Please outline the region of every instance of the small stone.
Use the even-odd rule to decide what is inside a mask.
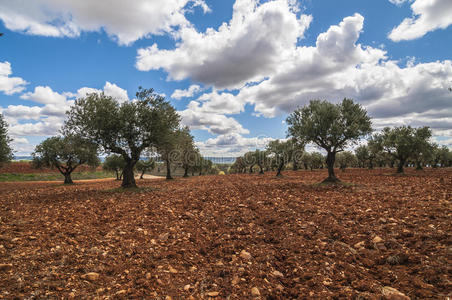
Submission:
[[[360,242],[359,242],[355,244],[354,243],[354,248],[360,249],[358,248],[364,248],[365,242],[366,241],[362,241]]]
[[[117,292],[116,291],[115,295],[120,296],[120,295],[124,295],[128,292],[125,290],[121,290]]]
[[[284,277],[284,275],[280,272],[276,270],[271,273],[276,277]]]
[[[0,264],[0,271],[7,271],[11,270],[13,266],[11,265],[13,264]]]
[[[240,257],[247,260],[250,260],[252,257],[250,253],[244,250],[243,249],[240,253]]]
[[[381,237],[377,236],[375,236],[372,241],[374,243],[379,243],[383,242],[383,239]]]
[[[169,272],[173,274],[177,274],[179,272],[171,266],[169,266]]]
[[[240,278],[236,276],[232,279],[232,282],[231,280],[232,285],[236,285],[240,282]]]
[[[167,296],[166,295],[165,300],[172,300],[172,297],[171,296]]]
[[[260,296],[260,292],[258,288],[257,287],[253,287],[251,290],[251,295],[255,297],[259,297]]]
[[[152,279],[151,278],[151,274],[150,273],[146,273],[145,278],[148,280]]]
[[[35,240],[38,238],[35,236],[29,236],[28,239],[31,240]]]
[[[213,292],[209,292],[208,291],[207,296],[212,297],[217,297],[219,294],[219,292],[215,291],[211,291]]]
[[[73,299],[74,297],[75,299],[75,293],[74,292],[70,292],[69,294],[69,298]]]
[[[410,297],[407,296],[396,289],[391,287],[386,286],[382,288],[382,293],[386,300],[410,300]]]
[[[189,291],[189,290],[191,286],[192,285],[188,284],[186,285],[185,285],[183,289],[185,290],[183,291]]]
[[[159,234],[159,239],[162,241],[166,241],[169,237],[169,233],[164,233],[160,235]]]
[[[100,274],[93,272],[89,272],[91,273],[87,273],[81,276],[84,280],[85,279],[89,281],[95,281],[99,279],[100,275]]]

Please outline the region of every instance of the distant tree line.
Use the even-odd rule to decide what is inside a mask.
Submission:
[[[397,164],[397,173],[403,173],[406,166],[414,166],[420,171],[424,166],[437,167],[452,167],[452,154],[446,146],[440,147],[436,144],[429,141],[432,135],[431,129],[427,127],[414,128],[410,126],[401,126],[392,128],[386,127],[380,132],[372,134],[371,120],[364,109],[350,99],[345,99],[336,105],[326,101],[314,100],[307,105],[296,110],[287,118],[288,130],[288,140],[276,140],[269,143],[266,149],[247,153],[237,159],[230,169],[232,173],[252,173],[258,170],[261,175],[266,170],[276,171],[276,176],[281,176],[284,169],[290,165],[294,171],[301,167],[311,170],[321,168],[328,168],[328,176],[324,182],[335,182],[339,181],[334,172],[335,166],[343,171],[350,167],[358,167],[372,169],[376,166],[381,167],[393,167]],[[313,143],[326,152],[326,157],[318,152],[309,153],[304,150],[306,143]],[[367,144],[356,147],[354,153],[346,150],[347,148],[357,144],[367,137]]]
[[[114,98],[101,93],[93,93],[77,100],[67,113],[67,118],[58,136],[48,138],[36,147],[32,155],[34,167],[55,167],[65,178],[64,183],[72,183],[71,174],[79,166],[84,164],[96,167],[100,164],[99,154],[107,154],[103,169],[116,173],[117,180],[122,180],[122,188],[136,187],[135,171],[140,172],[140,177],[157,167],[166,167],[166,179],[173,179],[172,173],[177,167],[184,170],[184,176],[216,173],[220,171],[211,161],[204,158],[198,150],[188,127],[181,126],[180,117],[171,104],[152,90],[139,87],[135,100],[121,103]],[[232,173],[262,173],[273,169],[277,176],[282,176],[284,169],[289,167],[295,170],[300,168],[311,169],[325,168],[329,171],[325,182],[338,182],[334,168],[344,169],[351,167],[371,168],[378,167],[397,167],[397,172],[402,173],[405,166],[414,166],[419,170],[426,166],[435,167],[450,167],[452,163],[452,154],[446,146],[441,147],[431,142],[432,130],[427,127],[414,128],[409,126],[387,127],[378,133],[373,133],[371,121],[364,108],[349,98],[335,104],[326,101],[312,100],[308,105],[298,108],[286,118],[288,126],[287,139],[271,141],[265,149],[248,152],[237,158],[228,171]],[[7,123],[0,113],[0,165],[12,159],[13,154]],[[318,152],[311,153],[305,152],[305,147],[309,142],[324,150],[325,156]],[[345,150],[356,145],[354,153]],[[367,144],[358,146],[363,139],[367,139]],[[162,163],[155,162],[157,156]]]

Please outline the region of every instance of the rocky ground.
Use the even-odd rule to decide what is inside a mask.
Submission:
[[[341,179],[351,184],[337,187],[314,185],[326,176],[325,171],[286,171],[284,178],[275,178],[274,173],[199,177],[169,181],[148,179],[138,181],[140,189],[129,191],[118,190],[119,183],[114,180],[83,182],[67,187],[57,183],[0,183],[0,298],[10,299],[57,298],[224,299],[288,299],[295,298],[350,299],[445,299],[452,296],[452,169],[417,171],[410,170],[406,176],[394,176],[391,169],[378,170],[350,170],[338,173]]]

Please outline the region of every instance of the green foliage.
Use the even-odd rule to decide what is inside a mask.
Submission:
[[[311,158],[311,170],[314,169],[316,169],[323,168],[325,160],[325,158],[321,153],[317,152],[314,152],[310,154]]]
[[[344,99],[342,102],[336,105],[326,101],[315,100],[311,101],[309,105],[297,109],[286,119],[289,126],[288,131],[289,136],[293,137],[297,140],[307,142],[312,142],[329,152],[338,152],[343,150],[345,146],[357,141],[360,138],[367,135],[372,131],[370,118],[367,116],[367,112],[360,105],[355,103],[350,99]]]
[[[433,167],[437,167],[439,165],[442,167],[447,167],[451,166],[452,160],[452,152],[445,146],[439,147],[438,145],[434,144],[432,147],[431,163]]]
[[[246,173],[246,170],[247,166],[243,157],[237,157],[235,161],[230,168],[231,169],[230,172],[233,173]]]
[[[125,162],[122,156],[120,155],[110,154],[112,155],[110,155],[106,157],[102,167],[103,167],[104,170],[108,171],[115,172],[117,181],[118,180],[120,180],[122,176],[122,170],[124,169],[125,163]]]
[[[366,145],[361,145],[355,149],[355,155],[357,160],[360,167],[363,168],[367,165],[369,158],[370,155],[368,146]]]
[[[155,160],[151,158],[148,158],[145,160],[140,159],[137,163],[136,165],[136,169],[140,172],[141,172],[140,179],[143,179],[145,172],[150,171],[155,168],[156,165]]]
[[[401,126],[390,129],[392,128],[387,127],[383,129],[382,133],[375,135],[384,151],[399,161],[398,172],[403,173],[403,168],[408,159],[418,160],[423,154],[425,154],[433,148],[429,141],[432,133],[429,127],[412,128],[411,126]]]
[[[154,93],[152,89],[144,89],[140,87],[137,93],[135,101],[120,103],[112,97],[97,93],[89,94],[84,98],[78,99],[67,113],[67,120],[64,127],[64,132],[73,132],[82,134],[92,141],[100,145],[105,152],[120,154],[125,159],[124,173],[122,187],[136,187],[133,171],[134,166],[139,159],[142,152],[148,147],[155,146],[179,127],[180,117],[172,105],[161,96]]]
[[[293,140],[282,141],[278,140],[270,141],[267,147],[267,151],[272,154],[275,163],[277,167],[277,172],[276,176],[281,176],[281,172],[284,168],[289,162],[298,163],[298,161],[294,159],[296,154],[297,154],[296,150],[300,150],[295,148],[295,144]]]
[[[356,142],[361,138],[371,133],[372,129],[370,119],[365,109],[350,99],[344,99],[340,104],[333,104],[326,101],[312,100],[309,105],[299,108],[289,115],[286,121],[288,125],[288,135],[298,141],[311,142],[326,150],[327,154],[327,163],[329,174],[328,181],[338,181],[334,174],[335,154],[341,151],[348,145]]]
[[[349,167],[356,165],[357,161],[357,159],[355,155],[352,152],[348,151],[345,151],[338,153],[336,157],[336,163],[342,171],[345,171],[346,168]]]
[[[77,167],[83,164],[86,164],[94,167],[99,165],[100,162],[97,156],[97,145],[77,135],[71,135],[67,136],[58,136],[49,138],[45,140],[40,144],[36,146],[35,150],[32,154],[33,158],[32,164],[37,168],[48,167],[57,169],[65,178],[65,183],[72,183],[71,174]]]
[[[8,162],[13,158],[13,151],[10,145],[10,144],[12,140],[8,135],[8,125],[6,121],[4,119],[2,114],[0,114],[0,167],[1,167],[3,163]]]

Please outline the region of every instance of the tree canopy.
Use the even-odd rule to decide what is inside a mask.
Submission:
[[[9,136],[8,133],[8,125],[6,121],[4,119],[2,114],[0,114],[0,167],[1,167],[3,163],[8,162],[13,158],[13,151],[10,145],[10,144],[12,140]]]
[[[375,135],[375,139],[379,140],[384,151],[399,161],[397,172],[402,174],[404,171],[404,167],[408,159],[415,159],[424,152],[433,149],[429,141],[432,134],[429,127],[424,127],[414,128],[410,126],[399,126],[401,127],[390,128],[388,127],[384,128],[382,132]]]
[[[64,184],[72,184],[71,174],[79,165],[86,164],[94,167],[100,164],[97,154],[98,145],[79,136],[69,135],[71,136],[57,136],[46,139],[40,144],[36,146],[35,150],[32,154],[33,158],[32,164],[37,168],[46,167],[57,168],[60,173],[65,177]]]
[[[343,151],[346,146],[356,142],[361,138],[372,132],[371,121],[365,109],[359,104],[355,103],[350,99],[343,99],[341,103],[335,104],[326,101],[316,100],[310,101],[309,105],[297,109],[287,118],[288,130],[288,136],[307,142],[311,142],[324,149],[327,153],[328,178],[324,181],[333,182],[338,181],[334,173],[334,165],[336,153]]]
[[[83,98],[77,99],[75,103],[67,113],[67,120],[64,126],[63,132],[76,133],[82,134],[87,138],[100,145],[103,151],[107,153],[115,153],[121,155],[125,161],[122,185],[124,187],[136,187],[133,170],[136,163],[140,158],[141,153],[148,147],[157,145],[159,141],[179,127],[180,117],[172,105],[161,96],[154,93],[153,89],[144,89],[140,87],[136,95],[136,100],[120,103],[114,98],[104,94],[92,93]]]

